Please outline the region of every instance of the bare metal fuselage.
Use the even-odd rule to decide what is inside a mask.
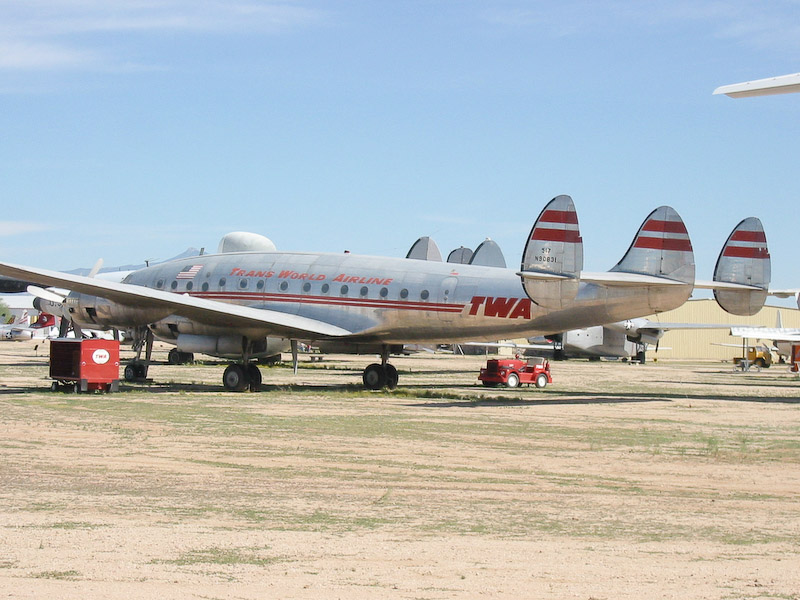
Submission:
[[[125,283],[171,292],[297,315],[343,328],[352,334],[337,338],[342,342],[392,344],[435,341],[487,340],[543,334],[622,320],[674,308],[686,301],[692,284],[655,288],[613,287],[582,283],[576,298],[568,307],[557,310],[542,308],[526,296],[516,271],[509,269],[346,254],[256,252],[210,255],[180,260],[136,271],[126,278]],[[169,309],[126,306],[99,298],[76,294],[67,301],[73,308],[73,317],[85,326],[122,327],[149,324],[159,337],[174,338],[182,334],[205,335],[240,335],[253,339],[273,334],[268,326],[259,324],[234,330],[220,323],[194,321],[170,315]]]

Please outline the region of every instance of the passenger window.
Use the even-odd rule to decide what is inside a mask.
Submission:
[[[177,280],[173,280],[173,281],[171,284],[171,289],[176,291],[178,284]]]
[[[209,283],[208,282],[204,282],[202,285],[202,291],[208,291],[209,287]]]
[[[326,283],[322,285],[321,291],[323,294],[327,294],[328,293],[330,288],[329,284]]]
[[[347,285],[343,285],[340,290],[341,295],[347,295],[349,290],[349,288]]]
[[[429,298],[429,294],[428,290],[422,290],[420,296],[422,300],[426,300]]]
[[[380,289],[380,295],[382,298],[386,298],[388,294],[388,288],[384,287]]]
[[[265,284],[264,280],[259,280],[256,285],[256,286],[258,290],[263,290]]]
[[[224,288],[226,284],[226,278],[222,277],[224,278],[220,278],[219,282],[219,286],[220,288]]]
[[[362,297],[366,297],[368,294],[368,288],[367,286],[363,286],[360,290],[360,294]]]
[[[186,283],[186,290],[188,291],[192,290],[193,286],[193,282],[190,281]]]
[[[159,279],[156,283],[156,287],[157,289],[161,289],[164,287],[164,283],[165,283],[163,279]]]
[[[249,280],[245,279],[241,279],[239,283],[240,290],[241,289],[246,289],[248,286]]]
[[[407,298],[409,293],[407,289],[402,289],[400,292],[400,298],[405,299]]]
[[[311,285],[309,282],[305,282],[303,286],[303,291],[307,293],[308,292],[311,290]]]
[[[288,282],[284,281],[282,283],[281,281],[280,287],[279,285],[281,291],[286,291],[288,288]]]

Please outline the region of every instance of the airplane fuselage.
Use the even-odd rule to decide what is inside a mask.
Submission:
[[[612,288],[582,282],[578,295],[569,307],[557,311],[540,307],[525,294],[516,271],[509,269],[346,254],[258,252],[209,255],[175,261],[132,272],[124,282],[160,290],[287,313],[330,323],[353,333],[340,341],[363,343],[396,344],[431,341],[487,340],[539,334],[611,322],[675,308],[684,302],[690,291],[691,284],[659,290]],[[152,309],[149,316],[141,311],[121,318],[108,301],[100,300],[87,312],[88,303],[75,296],[73,317],[85,326],[127,326],[133,318],[161,324],[151,328],[162,338],[181,334],[224,335],[224,328],[169,316]],[[249,336],[269,335],[271,331],[254,326],[242,334]]]

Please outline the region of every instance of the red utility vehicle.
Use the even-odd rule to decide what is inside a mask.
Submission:
[[[55,380],[50,388],[54,391],[64,388],[70,389],[76,392],[96,391],[117,392],[119,384],[119,341],[96,339],[67,339],[59,338],[50,341],[50,377]]]
[[[494,387],[501,384],[514,388],[522,384],[534,385],[538,388],[544,388],[548,383],[552,383],[549,360],[535,356],[525,361],[518,359],[492,359],[487,361],[486,367],[481,369],[478,379],[487,387]]]

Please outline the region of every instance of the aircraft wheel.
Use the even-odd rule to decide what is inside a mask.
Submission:
[[[129,382],[132,382],[140,379],[144,379],[146,375],[145,365],[143,363],[131,362],[126,365],[124,371],[124,379]]]
[[[262,379],[262,375],[259,369],[254,362],[247,365],[247,373],[249,381],[249,388],[251,392],[256,392],[260,391],[261,387]]]
[[[175,348],[171,348],[168,354],[168,363],[171,365],[177,365],[181,364],[182,360],[181,352],[180,352]]]
[[[520,382],[519,376],[515,373],[512,373],[507,376],[506,386],[510,388],[515,388],[519,386]]]
[[[387,383],[387,375],[386,370],[381,364],[374,363],[366,367],[363,373],[362,380],[366,389],[377,390],[383,388]]]
[[[535,383],[535,387],[540,388],[545,388],[548,382],[547,376],[545,374],[541,374],[537,376]]]
[[[399,376],[397,369],[391,364],[387,363],[385,366],[386,378],[386,387],[389,389],[394,389],[398,386]]]
[[[645,351],[641,351],[637,353],[637,359],[640,364],[645,364],[646,360],[646,355]]]
[[[247,376],[248,374],[243,366],[239,364],[230,364],[225,370],[223,376],[223,384],[226,390],[240,392],[246,390],[248,387],[249,382]]]

